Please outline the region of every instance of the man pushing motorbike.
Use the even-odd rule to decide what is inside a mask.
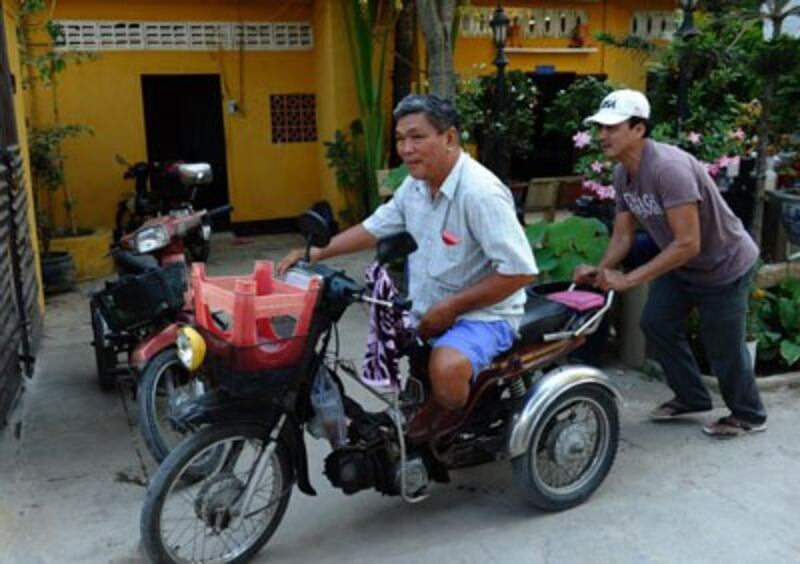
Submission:
[[[468,400],[471,378],[489,365],[494,357],[511,348],[523,313],[526,298],[524,288],[538,272],[531,248],[517,220],[511,193],[495,175],[461,149],[458,116],[451,102],[432,95],[411,95],[404,98],[394,110],[398,154],[409,169],[409,175],[390,199],[364,221],[335,236],[326,248],[311,248],[311,262],[373,248],[379,238],[406,230],[415,238],[420,248],[408,258],[409,296],[413,302],[412,315],[420,337],[430,340],[432,347],[429,369],[434,402],[447,410],[438,410],[429,402],[422,409],[431,414],[441,413],[435,420],[420,413],[415,418],[415,426],[428,425],[438,429],[455,419]],[[305,255],[305,249],[294,249],[277,266],[281,274]]]

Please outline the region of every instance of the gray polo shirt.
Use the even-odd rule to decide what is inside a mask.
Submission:
[[[472,286],[491,273],[510,275],[532,275],[538,272],[531,248],[517,219],[511,194],[496,176],[466,153],[462,153],[434,198],[425,182],[408,176],[389,202],[380,207],[362,223],[367,231],[377,238],[407,230],[416,239],[419,249],[409,257],[409,296],[413,301],[412,314],[418,321],[430,307],[445,298]],[[519,290],[499,303],[464,314],[459,318],[489,321],[506,320],[516,329],[523,312],[526,298],[524,290]],[[442,236],[445,231],[454,236],[456,243],[447,245]]]
[[[693,202],[698,202],[701,238],[701,253],[676,270],[676,274],[688,282],[701,286],[720,286],[734,282],[752,268],[758,257],[758,247],[723,199],[716,185],[704,168],[692,155],[674,146],[649,140],[645,143],[637,176],[630,179],[622,164],[618,164],[614,172],[617,212],[632,212],[652,237],[660,249],[664,249],[674,238],[665,210]]]

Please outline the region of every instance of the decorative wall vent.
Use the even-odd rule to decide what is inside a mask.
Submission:
[[[62,33],[56,43],[57,49],[66,50],[97,51],[154,50],[237,50],[241,48],[254,51],[310,50],[313,46],[313,28],[309,22],[265,22],[245,23],[223,22],[147,22],[62,20],[55,22],[62,27]]]
[[[531,38],[570,38],[577,27],[589,22],[588,14],[585,10],[563,9],[543,9],[509,8],[504,10],[510,20],[509,35],[509,43],[513,43],[514,39]],[[460,21],[460,32],[462,36],[471,38],[482,37],[492,37],[490,23],[495,8],[486,8],[468,8],[463,11]]]
[[[317,142],[315,99],[315,94],[272,94],[270,98],[270,106],[272,137],[272,144]]]
[[[670,11],[637,11],[632,14],[630,31],[632,35],[645,39],[658,39],[671,40],[677,28],[676,12]]]

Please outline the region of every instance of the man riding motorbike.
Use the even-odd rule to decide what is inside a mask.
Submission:
[[[511,193],[495,175],[460,149],[458,116],[451,102],[432,95],[411,95],[404,98],[394,110],[398,153],[410,172],[389,202],[381,206],[363,222],[339,234],[325,248],[311,248],[310,258],[313,262],[374,247],[378,238],[406,230],[419,242],[419,249],[409,257],[409,296],[413,302],[412,315],[420,337],[430,340],[433,348],[429,362],[429,371],[434,402],[447,410],[439,410],[429,401],[422,409],[437,416],[415,418],[416,431],[423,432],[429,427],[440,428],[456,418],[468,399],[471,378],[491,363],[494,357],[511,348],[525,305],[524,287],[533,281],[538,272],[531,248],[517,220]],[[294,249],[277,266],[281,274],[305,255],[305,249]]]

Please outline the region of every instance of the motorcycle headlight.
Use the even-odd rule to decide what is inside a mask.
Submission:
[[[193,372],[200,367],[204,359],[206,351],[206,345],[202,336],[193,328],[188,326],[183,326],[178,331],[176,342],[178,356],[181,362],[188,370]]]
[[[148,253],[152,251],[160,249],[168,245],[170,239],[166,228],[162,225],[155,225],[141,229],[136,235],[135,240],[135,248],[138,253]]]

